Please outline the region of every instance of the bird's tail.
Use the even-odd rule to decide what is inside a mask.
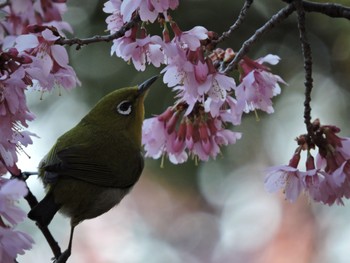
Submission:
[[[51,221],[56,213],[60,208],[60,205],[59,205],[55,203],[53,194],[49,191],[45,197],[28,213],[28,217],[31,219],[35,221],[42,226],[48,226]]]

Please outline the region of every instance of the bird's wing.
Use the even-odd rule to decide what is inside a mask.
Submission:
[[[51,183],[60,178],[69,177],[105,187],[111,187],[124,188],[129,187],[136,183],[143,169],[144,163],[141,153],[132,155],[127,162],[121,163],[119,165],[111,164],[112,160],[109,162],[103,161],[99,158],[96,158],[96,154],[87,146],[83,144],[78,144],[58,151],[53,153],[54,157],[50,159],[51,161],[43,167],[45,172],[44,181]]]

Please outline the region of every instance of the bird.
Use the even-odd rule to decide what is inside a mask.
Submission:
[[[76,126],[59,137],[54,145],[39,163],[38,172],[39,177],[43,183],[46,193],[43,199],[29,211],[28,217],[41,226],[48,226],[55,215],[58,211],[70,218],[71,229],[68,247],[56,260],[57,263],[65,262],[71,255],[73,236],[75,227],[84,220],[94,218],[108,211],[119,203],[123,198],[133,187],[138,180],[144,167],[144,161],[141,151],[142,125],[144,118],[144,99],[150,87],[159,76],[154,76],[137,86],[118,89],[103,97],[81,120]]]

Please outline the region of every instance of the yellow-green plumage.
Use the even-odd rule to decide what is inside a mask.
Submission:
[[[143,158],[140,152],[141,148],[141,132],[144,115],[144,98],[147,92],[147,88],[155,81],[156,77],[152,78],[139,86],[120,89],[113,92],[101,99],[91,111],[73,128],[58,138],[57,142],[39,164],[39,176],[44,183],[47,193],[46,197],[34,208],[30,212],[28,216],[42,225],[48,225],[55,213],[59,210],[71,218],[72,234],[75,226],[83,220],[96,217],[106,212],[117,204],[129,191],[139,178],[143,168]],[[70,239],[69,253],[71,244]]]

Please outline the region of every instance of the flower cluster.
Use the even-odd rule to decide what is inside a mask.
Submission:
[[[25,94],[26,89],[31,86],[42,92],[52,90],[55,86],[70,89],[80,83],[72,67],[68,65],[68,54],[64,47],[55,44],[56,40],[62,35],[64,30],[72,32],[70,25],[62,20],[62,15],[66,8],[65,1],[59,0],[34,1],[30,0],[13,0],[4,5],[1,10],[5,16],[0,22],[0,121],[1,125],[0,136],[0,176],[8,171],[17,175],[19,171],[16,166],[18,149],[32,143],[31,137],[33,134],[21,128],[28,126],[27,122],[33,120],[35,116],[27,109]]]
[[[273,192],[283,189],[288,200],[292,202],[296,201],[301,192],[305,192],[309,197],[315,201],[330,205],[335,204],[343,204],[343,198],[350,198],[350,138],[344,137],[340,137],[336,134],[340,132],[339,127],[328,125],[320,125],[319,119],[313,122],[313,133],[311,138],[307,135],[300,135],[297,140],[299,145],[288,165],[283,165],[271,167],[267,170],[267,175],[265,181],[265,186],[268,191]],[[307,151],[306,165],[306,171],[302,171],[297,168],[301,157],[301,153],[303,150]],[[318,152],[315,161],[309,150],[318,147]]]
[[[0,248],[1,262],[5,263],[9,263],[13,262],[18,254],[23,254],[25,249],[26,250],[30,249],[34,240],[28,235],[20,231],[14,230],[15,226],[26,218],[26,213],[16,206],[14,205],[19,199],[24,197],[27,193],[27,189],[25,183],[17,179],[5,179],[2,177],[0,177]]]
[[[286,84],[280,77],[271,73],[269,69],[264,63],[275,65],[279,60],[278,56],[271,55],[255,60],[244,57],[239,63],[240,82],[237,86],[235,79],[227,75],[222,68],[234,59],[235,53],[229,48],[225,50],[217,48],[212,43],[217,39],[217,35],[201,26],[197,26],[187,31],[182,31],[175,21],[168,14],[169,9],[173,10],[177,7],[178,1],[165,0],[157,1],[129,1],[111,0],[105,3],[104,11],[110,14],[106,20],[111,33],[117,32],[126,23],[137,16],[142,21],[134,25],[124,36],[113,41],[111,52],[126,61],[131,61],[137,70],[145,70],[147,64],[151,64],[156,67],[163,65],[163,82],[177,93],[177,100],[174,105],[158,116],[145,120],[143,127],[143,142],[146,152],[146,156],[156,158],[167,155],[172,163],[181,163],[187,160],[189,156],[206,161],[210,157],[215,158],[220,152],[220,146],[235,143],[237,139],[241,138],[241,134],[227,129],[227,125],[240,125],[242,114],[250,111],[261,110],[269,113],[273,112],[271,99],[281,92],[279,83]],[[156,22],[163,28],[161,36],[148,34],[144,22]]]

